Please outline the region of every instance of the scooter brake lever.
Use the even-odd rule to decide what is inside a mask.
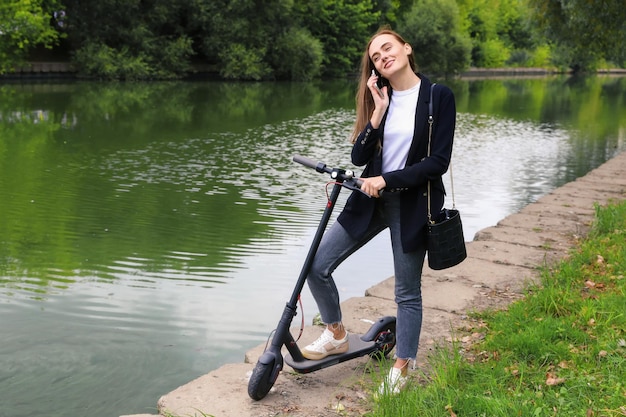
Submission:
[[[371,198],[371,195],[360,189],[360,188],[359,184],[363,182],[357,178],[350,178],[352,179],[345,180],[343,183],[344,187],[349,188],[347,189],[358,191],[370,198]]]

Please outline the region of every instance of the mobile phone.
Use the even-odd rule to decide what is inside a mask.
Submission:
[[[372,69],[372,75],[376,75],[378,78],[376,83],[376,87],[381,97],[383,97],[382,88],[389,85],[388,80],[381,76],[379,72],[374,69]]]

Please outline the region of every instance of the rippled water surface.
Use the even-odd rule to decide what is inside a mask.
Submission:
[[[195,82],[140,84],[0,84],[0,333],[0,417],[88,415],[94,417],[156,412],[158,397],[226,363],[242,361],[245,351],[266,341],[290,295],[324,205],[326,177],[290,161],[295,153],[360,172],[350,165],[347,139],[353,118],[353,86],[344,83],[308,84],[268,84]],[[456,205],[462,211],[466,238],[597,166],[625,148],[626,115],[624,79],[596,78],[580,80],[555,79],[451,81],[459,109],[453,166]],[[386,234],[382,234],[341,266],[335,275],[343,298],[362,295],[367,288],[393,274]],[[303,296],[305,318],[308,322],[317,311],[307,290]]]

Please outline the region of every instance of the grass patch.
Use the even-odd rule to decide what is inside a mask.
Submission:
[[[380,399],[372,404],[372,410],[367,416],[474,417],[531,417],[556,416],[607,417],[626,416],[626,278],[626,201],[596,208],[596,219],[589,235],[567,259],[551,267],[542,269],[538,283],[528,287],[524,298],[509,305],[506,310],[478,312],[472,316],[475,325],[471,332],[482,334],[478,342],[464,348],[458,345],[437,348],[430,361],[424,383],[414,383],[397,397]]]

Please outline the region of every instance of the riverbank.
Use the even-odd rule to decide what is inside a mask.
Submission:
[[[481,78],[522,77],[543,77],[553,75],[572,75],[571,71],[564,72],[546,68],[512,68],[471,68],[463,72],[459,77],[464,79]],[[622,76],[626,75],[626,69],[614,68],[616,69],[599,69],[594,73],[597,75],[609,75]]]
[[[626,151],[580,178],[557,189],[516,213],[505,218],[496,225],[479,231],[467,245],[468,259],[458,266],[444,271],[435,271],[425,268],[423,276],[424,318],[418,366],[423,366],[436,343],[451,340],[454,331],[468,324],[467,312],[502,307],[519,298],[526,283],[536,278],[540,266],[553,263],[567,256],[568,252],[587,234],[594,217],[594,203],[604,204],[611,200],[620,201],[626,199]],[[361,358],[305,375],[296,374],[286,366],[267,397],[260,401],[252,401],[247,394],[247,380],[265,345],[261,345],[245,354],[243,363],[227,364],[161,397],[157,405],[159,415],[234,417],[267,416],[337,416],[340,409],[342,415],[353,416],[362,415],[368,394],[359,380],[377,365],[368,358]],[[396,315],[393,299],[393,276],[365,291],[364,296],[345,300],[342,304],[347,330],[360,334],[369,328],[369,321],[384,315]],[[306,326],[301,343],[306,344],[320,333],[320,327]],[[146,417],[155,415],[141,414],[132,417]]]
[[[43,61],[41,62],[31,62],[16,69],[14,72],[0,75],[0,80],[5,79],[53,79],[60,78],[75,79],[79,78],[78,72],[73,64],[69,62],[54,62]],[[510,77],[539,77],[560,74],[564,74],[553,69],[541,68],[470,68],[459,75],[460,78],[487,78]],[[609,75],[626,76],[626,69],[600,69],[595,73],[598,75]],[[213,69],[205,66],[197,66],[190,75],[191,77],[204,74],[214,77]]]

